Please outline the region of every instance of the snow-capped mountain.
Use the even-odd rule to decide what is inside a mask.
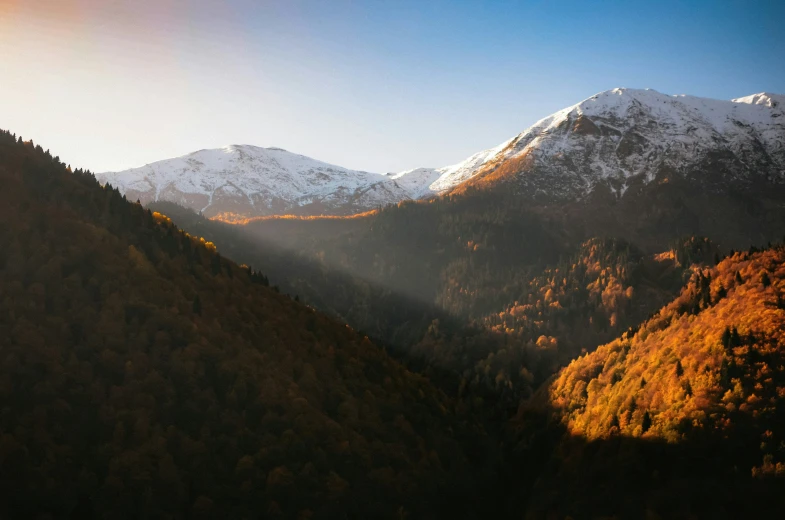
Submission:
[[[670,96],[655,91],[618,88],[600,93],[543,119],[497,149],[494,155],[485,158],[482,166],[472,173],[469,185],[490,185],[512,182],[516,188],[531,195],[541,195],[551,198],[580,198],[602,183],[620,197],[632,183],[647,184],[661,175],[678,174],[715,185],[730,182],[748,183],[760,179],[781,183],[785,181],[785,96],[762,93],[727,101],[716,100],[682,95]]]
[[[278,148],[265,148],[247,145],[232,145],[217,149],[202,150],[177,158],[160,161],[141,167],[123,171],[97,174],[98,180],[118,188],[131,200],[139,199],[143,203],[164,200],[180,204],[210,216],[225,213],[253,216],[277,214],[325,215],[348,215],[404,200],[424,198],[444,192],[468,179],[496,149],[481,152],[458,164],[440,169],[422,168],[387,175],[346,169]]]
[[[210,216],[226,212],[249,216],[290,213],[311,214],[349,214],[409,198],[409,191],[399,184],[380,174],[351,170],[319,161],[278,148],[267,148],[245,145],[233,145],[218,149],[202,150],[177,158],[157,162],[141,167],[120,172],[97,174],[99,181],[109,183],[121,190],[130,200],[139,199],[144,203],[160,200],[175,202]]]
[[[226,212],[249,216],[290,213],[306,215],[330,214],[347,215],[403,200],[434,196],[468,185],[487,185],[515,181],[514,186],[536,196],[581,198],[599,185],[607,186],[620,197],[632,184],[647,184],[664,172],[711,178],[713,183],[730,179],[746,183],[758,178],[785,183],[785,96],[763,93],[727,101],[685,96],[670,96],[655,91],[617,88],[598,94],[540,120],[520,134],[494,148],[478,152],[460,163],[442,168],[422,168],[384,175],[346,169],[277,148],[236,145],[198,152],[120,172],[97,174],[98,179],[118,187],[130,199],[139,199],[144,203],[162,199],[175,202],[211,216]]]

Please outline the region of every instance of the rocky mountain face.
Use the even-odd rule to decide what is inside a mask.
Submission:
[[[517,136],[491,149],[481,151],[457,164],[442,168],[422,168],[384,175],[346,169],[279,149],[239,145],[202,151],[120,172],[97,174],[99,180],[119,188],[129,199],[139,199],[144,203],[161,200],[174,202],[211,216],[229,212],[247,217],[278,214],[321,215],[348,215],[404,200],[425,198],[471,187],[512,186],[514,191],[539,198],[579,200],[603,185],[618,199],[632,187],[645,185],[673,174],[696,180],[706,189],[723,190],[730,184],[743,186],[759,182],[785,184],[785,96],[762,93],[727,101],[662,94],[652,90],[614,89],[596,95],[541,120]]]

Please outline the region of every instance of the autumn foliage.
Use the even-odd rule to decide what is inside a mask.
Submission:
[[[737,253],[723,260],[715,267],[697,270],[679,297],[638,329],[575,360],[559,374],[547,390],[549,398],[571,433],[593,439],[617,435],[665,440],[676,443],[698,436],[733,438],[743,434],[747,448],[760,449],[757,464],[745,469],[757,475],[785,474],[785,426],[782,403],[785,393],[785,249],[781,246],[760,252]]]

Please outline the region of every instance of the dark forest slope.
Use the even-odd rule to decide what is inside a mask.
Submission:
[[[264,518],[404,517],[439,517],[456,511],[471,517],[474,500],[485,491],[478,481],[492,482],[466,452],[490,465],[492,461],[473,439],[482,437],[482,430],[467,422],[453,403],[422,378],[407,371],[370,342],[343,325],[267,287],[266,277],[224,260],[211,245],[181,232],[166,218],[128,202],[115,190],[102,188],[89,173],[71,172],[39,147],[2,132],[0,142],[0,372],[0,517],[65,516],[79,501],[78,511],[93,510],[99,518],[186,517]]]

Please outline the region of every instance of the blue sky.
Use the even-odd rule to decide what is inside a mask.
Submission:
[[[0,45],[4,82],[0,104],[0,126],[34,139],[74,165],[98,171],[115,170],[230,143],[280,147],[343,166],[384,173],[422,166],[444,166],[508,139],[542,117],[600,91],[621,86],[726,99],[763,91],[785,93],[785,2],[513,1],[485,2],[331,1],[167,0],[152,2],[81,0],[0,0]]]

